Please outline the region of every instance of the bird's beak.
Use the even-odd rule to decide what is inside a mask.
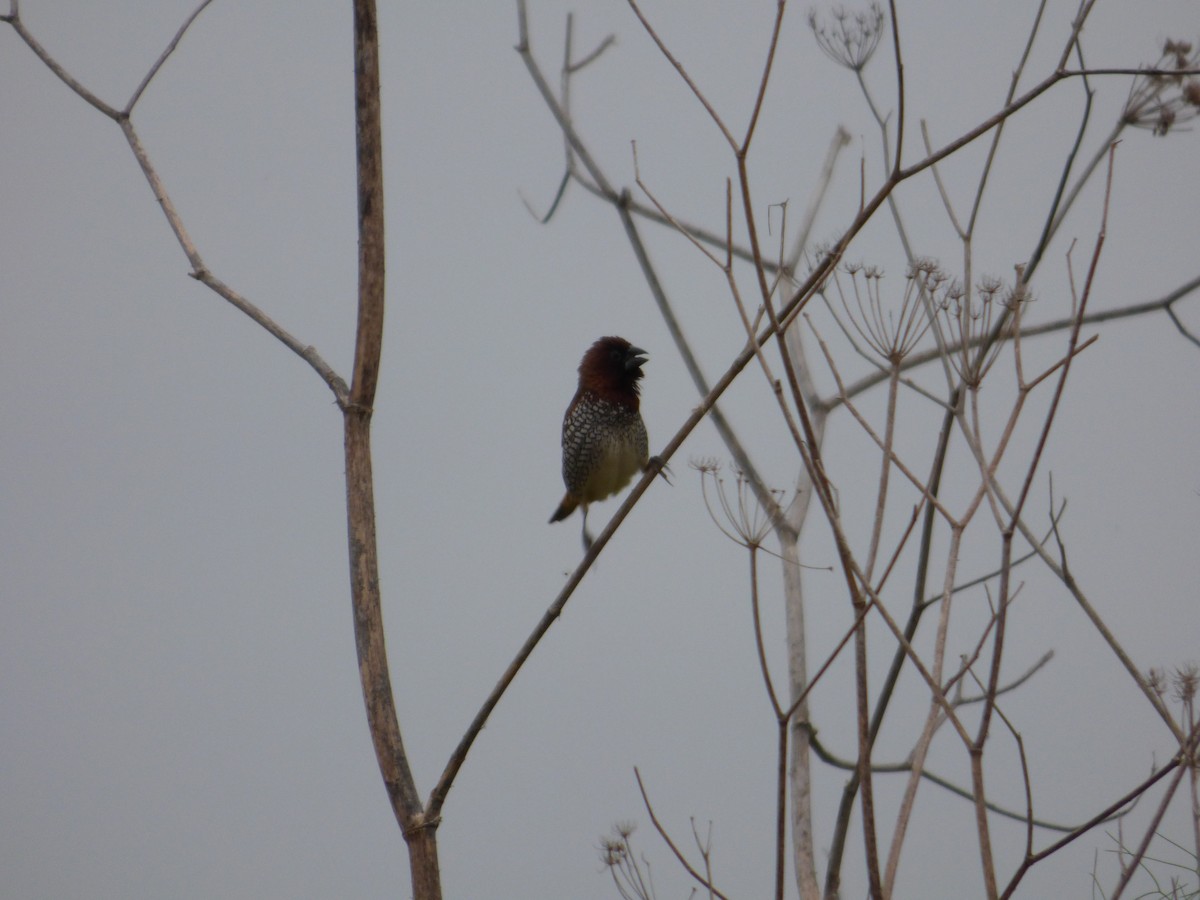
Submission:
[[[625,367],[627,371],[632,371],[639,368],[648,361],[648,356],[646,351],[635,346],[630,346],[627,355],[625,363]]]

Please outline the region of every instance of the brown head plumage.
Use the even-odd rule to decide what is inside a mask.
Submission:
[[[604,399],[631,407],[635,412],[639,407],[639,380],[643,377],[642,366],[647,360],[644,350],[633,346],[625,339],[613,335],[596,340],[584,355],[579,366],[579,384],[576,401],[581,393],[589,390]]]

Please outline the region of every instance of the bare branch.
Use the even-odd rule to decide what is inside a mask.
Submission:
[[[179,28],[170,42],[149,70],[135,90],[122,112],[124,116],[128,117],[146,89],[168,58],[174,51],[188,29],[198,16],[211,4],[212,0],[203,0]]]
[[[835,755],[816,738],[814,733],[812,744],[814,752],[822,761],[836,768],[849,772],[855,772],[856,762]],[[952,794],[973,803],[975,798],[969,789],[964,788],[929,770],[923,769],[920,773],[920,777],[946,790]],[[906,774],[912,771],[912,762],[906,761],[894,763],[872,763],[872,771],[877,774]],[[991,801],[986,801],[986,806],[989,811],[1006,818],[1024,823],[1028,821],[1026,813],[1016,811],[1002,806]],[[1057,823],[1040,819],[1034,819],[1034,825],[1039,828],[1060,833],[1072,833],[1082,826]],[[1092,827],[1096,824],[1114,820],[1115,816],[1111,815],[1087,827]]]
[[[51,71],[55,75],[69,88],[90,105],[106,116],[117,122],[122,118],[123,113],[103,101],[67,72],[55,58],[49,54],[26,27],[20,17],[18,0],[10,0],[10,13],[2,19],[12,26],[20,38]]]
[[[1172,304],[1173,300],[1165,306],[1165,310],[1168,316],[1179,332],[1188,340],[1200,348],[1200,338],[1187,329],[1174,311]],[[1196,282],[1200,282],[1199,278]]]
[[[628,0],[628,4],[646,32],[654,42],[664,57],[676,70],[698,101],[708,113],[711,118],[732,149],[736,151],[738,146],[733,136],[707,98],[694,82],[680,61],[672,54],[643,13],[635,0]]]
[[[776,4],[776,13],[771,31],[768,50],[760,79],[746,132],[738,151],[739,155],[744,156],[748,151],[761,113],[775,58],[782,26],[783,18],[786,8],[786,0],[779,0]]]
[[[533,56],[529,37],[527,13],[525,0],[517,0],[519,38],[515,49],[521,57],[534,83],[568,143],[571,150],[577,155],[597,187],[609,198],[615,200],[618,194],[611,186],[585,145],[576,132],[568,114],[555,97],[549,84]]]
[[[115,121],[123,134],[192,269],[191,276],[208,287],[263,328],[312,367],[332,391],[339,406],[345,406],[349,392],[344,381],[313,347],[297,339],[254,304],[211,273],[202,259],[129,117],[130,112],[147,85],[177,45],[190,25],[212,0],[204,0],[179,29],[174,38],[147,75],[124,110],[119,111],[100,100],[64,70],[23,25],[20,19],[18,4],[12,3],[10,15],[4,18],[45,65],[79,96],[99,111]]]
[[[709,879],[697,871],[674,842],[659,820],[650,801],[639,770],[635,766],[634,773],[645,807],[653,825],[672,853],[690,876],[711,893],[722,900],[730,900],[727,896],[716,888]],[[707,865],[709,856],[705,852],[704,857]]]
[[[899,24],[895,0],[889,0],[889,4],[896,76],[897,102],[897,118],[895,156],[892,166],[893,173],[900,171],[902,161],[904,133],[906,119],[904,70],[899,29]]]
[[[564,172],[558,188],[548,210],[544,216],[537,213],[533,208],[531,203],[519,191],[518,194],[523,204],[532,217],[541,224],[547,224],[552,218],[565,195],[566,190],[572,178],[572,170],[568,167]]]
[[[1091,819],[1076,828],[1059,840],[1026,858],[1015,873],[1001,896],[1001,900],[1011,897],[1017,886],[1030,867],[1054,854],[1096,826],[1112,819],[1124,808],[1130,805],[1171,772],[1182,768],[1180,753],[1163,767],[1108,806]],[[1194,731],[1190,746],[1195,747],[1197,732]]]
[[[569,62],[566,68],[567,72],[573,74],[585,68],[597,59],[610,47],[615,43],[615,35],[609,34],[589,53],[577,61]]]
[[[1012,681],[995,689],[995,696],[998,697],[1015,690],[1024,684],[1053,659],[1055,651],[1049,650],[1022,674]],[[965,696],[956,698],[953,704],[957,707],[981,702],[986,699],[985,693],[977,696]]]

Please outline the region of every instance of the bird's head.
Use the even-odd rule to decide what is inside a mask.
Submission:
[[[642,367],[648,359],[645,351],[620,337],[610,336],[598,339],[586,352],[579,367],[580,387],[614,399],[637,397],[639,379],[643,377]]]

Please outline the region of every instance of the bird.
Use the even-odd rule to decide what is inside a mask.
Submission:
[[[582,537],[585,553],[590,550],[593,540],[586,527],[588,504],[605,499],[623,489],[638,472],[646,470],[651,463],[648,450],[648,436],[640,411],[639,384],[647,358],[647,352],[621,337],[607,336],[596,340],[584,354],[579,367],[578,388],[564,415],[562,430],[562,476],[567,491],[549,521],[553,523],[565,519],[578,507],[582,509],[583,523]]]

